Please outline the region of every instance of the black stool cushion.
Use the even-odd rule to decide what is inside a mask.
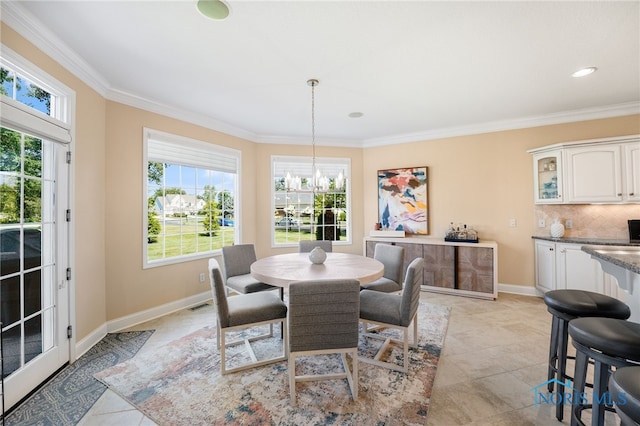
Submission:
[[[609,318],[603,318],[591,317],[589,318],[577,318],[569,322],[569,335],[578,343],[589,348],[595,349],[608,355],[634,361],[640,361],[640,323],[636,323],[628,321]]]
[[[609,381],[609,389],[614,403],[623,400],[627,402],[623,404],[617,404],[616,410],[621,411],[637,423],[640,423],[640,366],[636,367],[624,367],[617,370],[613,373]],[[620,394],[624,394],[621,400]]]
[[[544,303],[550,308],[563,313],[576,317],[600,317],[615,318],[624,320],[630,317],[630,308],[624,303],[612,297],[593,292],[568,289],[570,290],[553,290],[544,294]]]

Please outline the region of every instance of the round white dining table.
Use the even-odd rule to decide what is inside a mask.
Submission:
[[[324,264],[313,264],[309,258],[309,253],[293,253],[276,255],[259,259],[251,265],[251,275],[262,282],[276,286],[287,288],[291,282],[309,280],[342,279],[357,279],[362,285],[371,282],[383,276],[384,266],[381,262],[372,258],[352,254],[329,252]]]

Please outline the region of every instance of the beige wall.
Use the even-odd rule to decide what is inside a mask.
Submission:
[[[243,180],[250,183],[242,187],[243,241],[254,241],[256,234],[256,211],[253,207],[255,198],[256,165],[255,144],[224,134],[114,102],[107,102],[107,147],[106,151],[107,181],[106,189],[107,263],[106,277],[107,287],[107,319],[111,320],[210,290],[208,278],[205,283],[199,283],[199,274],[207,271],[207,260],[203,259],[147,269],[143,269],[143,205],[145,198],[143,194],[143,128],[149,128],[236,149],[241,151]]]
[[[107,261],[106,277],[107,289],[107,319],[111,320],[200,293],[208,291],[209,282],[199,283],[199,273],[207,273],[207,259],[197,260],[147,269],[142,269],[143,215],[142,179],[143,173],[143,128],[146,127],[236,149],[242,151],[242,202],[240,207],[242,216],[242,242],[255,242],[258,256],[266,256],[280,251],[271,248],[270,229],[273,215],[271,211],[271,155],[310,155],[310,146],[272,145],[256,144],[231,136],[114,102],[107,102],[107,147],[106,151],[107,177],[106,193]],[[318,148],[317,156],[352,156],[353,190],[357,194],[362,194],[360,177],[362,173],[361,149]],[[360,195],[353,201],[357,206],[353,213],[357,244],[340,250],[360,253],[362,237],[362,199]]]
[[[113,102],[108,102],[2,23],[2,42],[72,88],[77,92],[76,146],[74,154],[75,192],[74,221],[76,226],[75,263],[77,338],[81,339],[106,322],[209,290],[209,284],[198,282],[198,275],[206,270],[206,259],[142,270],[143,219],[142,171],[142,128],[147,127],[237,149],[242,152],[242,242],[255,242],[259,257],[283,251],[271,248],[270,235],[271,220],[270,155],[309,155],[311,147],[274,144],[256,144],[231,136]],[[498,241],[500,254],[499,282],[503,283],[533,286],[533,253],[531,237],[535,232],[532,180],[532,162],[527,149],[565,141],[640,133],[640,116],[611,119],[427,141],[369,149],[317,147],[318,157],[351,157],[351,174],[353,239],[351,245],[338,247],[338,251],[361,253],[362,239],[377,220],[377,169],[426,165],[429,169],[429,222],[430,236],[441,238],[449,221],[465,222],[479,229],[481,238]],[[508,228],[509,218],[517,218],[518,228]]]
[[[431,237],[443,238],[448,224],[462,222],[472,225],[478,230],[481,239],[494,240],[499,243],[499,283],[534,286],[534,257],[531,236],[540,234],[534,218],[532,157],[525,151],[537,147],[567,141],[636,134],[640,133],[640,115],[614,118],[442,139],[368,149],[364,150],[364,203],[365,207],[364,224],[370,230],[377,220],[377,206],[376,170],[381,169],[403,167],[428,166],[429,233]],[[511,218],[518,220],[516,229],[508,227]]]

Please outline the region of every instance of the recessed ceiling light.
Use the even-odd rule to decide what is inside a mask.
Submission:
[[[361,112],[353,112],[348,115],[351,118],[359,118],[363,116],[363,113]]]
[[[229,8],[227,4],[221,0],[198,0],[197,5],[198,10],[206,17],[216,20],[222,20],[228,17],[229,13]]]
[[[595,67],[586,67],[588,68],[583,68],[577,71],[572,74],[572,77],[581,77],[586,76],[595,72],[598,69]]]

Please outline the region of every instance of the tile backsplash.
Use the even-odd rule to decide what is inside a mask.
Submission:
[[[628,239],[628,228],[627,219],[640,219],[640,205],[636,204],[627,205],[535,205],[535,235],[542,236],[550,236],[550,225],[557,219],[565,225],[565,237],[583,238]],[[569,218],[573,223],[572,229],[566,229],[566,222]],[[539,228],[538,224],[540,219],[545,219],[545,228]]]

